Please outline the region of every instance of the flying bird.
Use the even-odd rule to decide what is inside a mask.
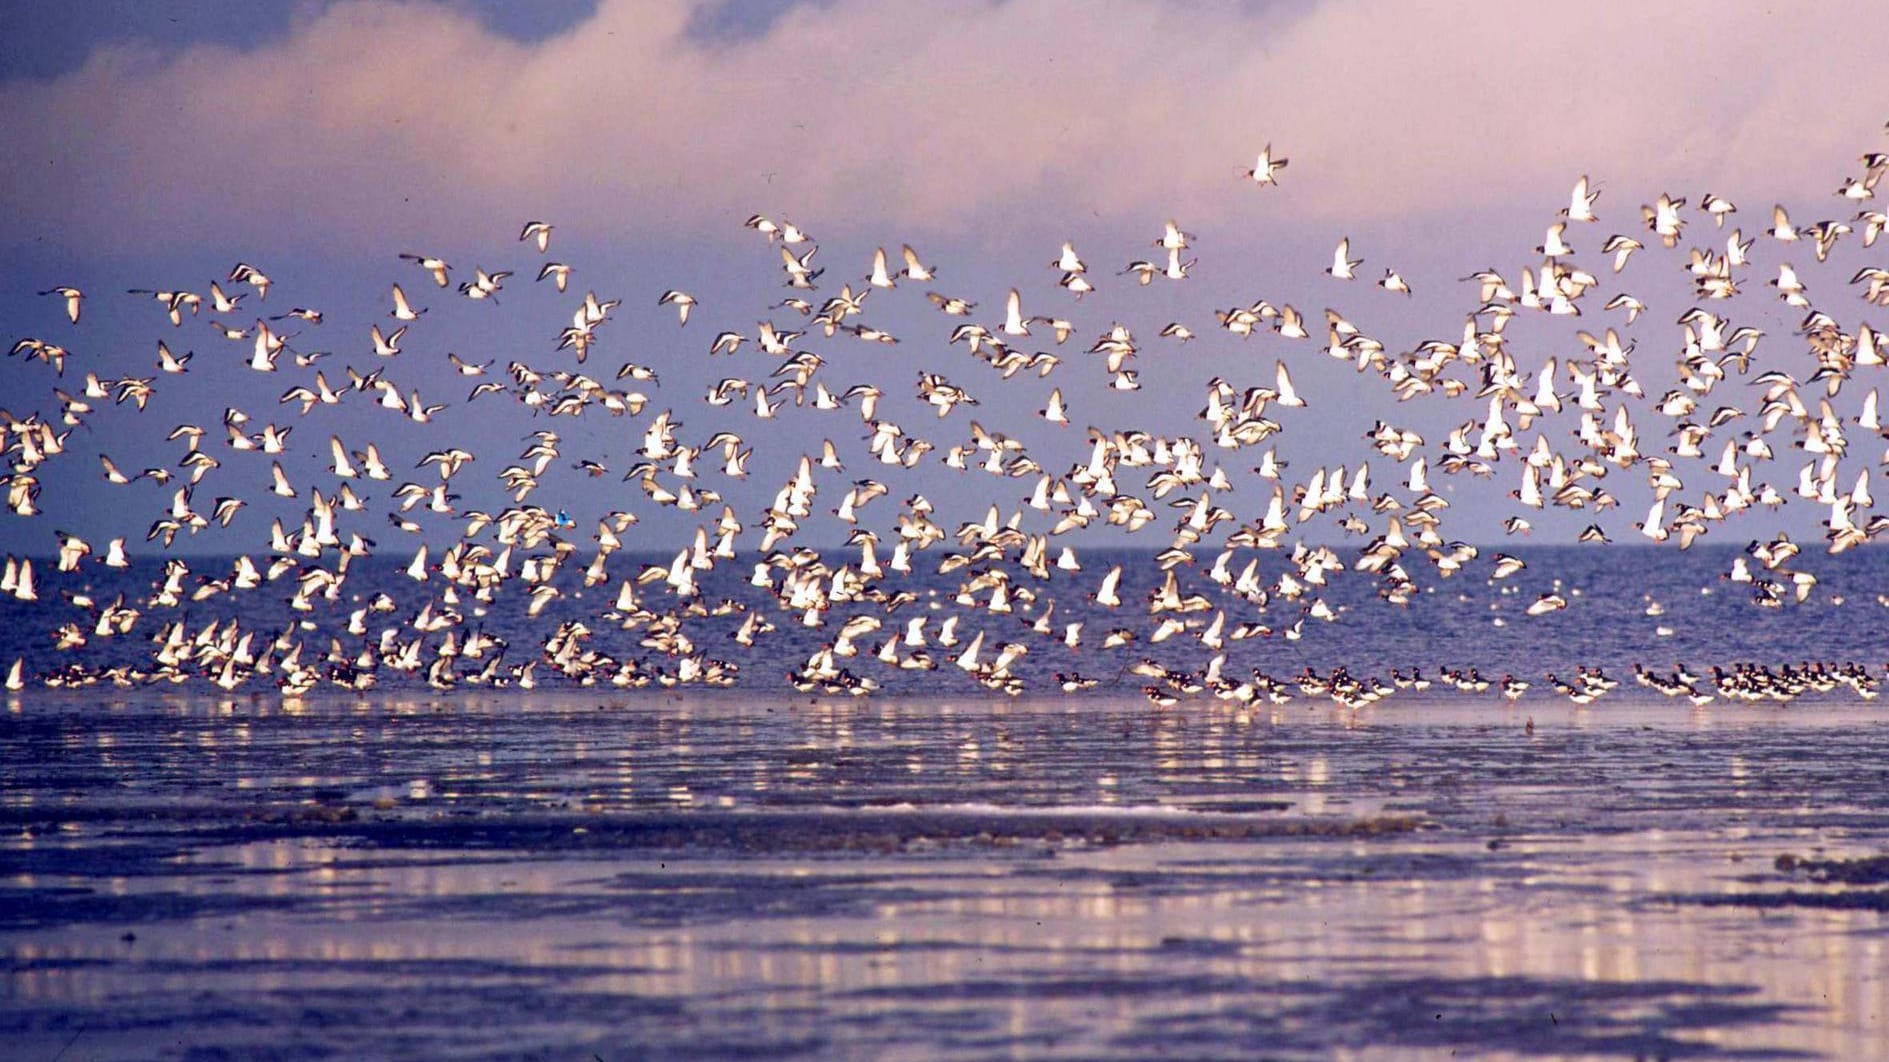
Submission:
[[[664,291],[659,299],[659,305],[674,305],[677,309],[680,324],[686,326],[692,309],[696,304],[696,298],[684,292],[672,289]]]
[[[535,241],[539,253],[548,253],[548,245],[553,226],[548,223],[540,221],[529,221],[523,225],[518,238],[518,242]]]
[[[416,320],[428,310],[424,309],[416,311],[412,308],[404,292],[398,284],[393,284],[392,289],[393,309],[389,314],[398,321],[409,322]]]
[[[58,296],[63,298],[65,302],[65,311],[71,324],[79,323],[83,293],[79,288],[68,286],[61,286],[38,292],[43,296]]]
[[[1282,157],[1275,158],[1272,153],[1272,147],[1269,142],[1258,154],[1254,167],[1244,174],[1258,186],[1277,185],[1277,173],[1288,165],[1289,160]]]
[[[1340,240],[1333,254],[1332,265],[1324,271],[1335,278],[1347,280],[1354,279],[1356,267],[1363,264],[1363,259],[1350,259],[1349,238],[1345,237]]]

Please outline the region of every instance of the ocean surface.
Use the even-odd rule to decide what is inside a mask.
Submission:
[[[1159,711],[1134,694],[1075,698],[832,698],[629,691],[215,698],[102,689],[16,698],[0,718],[6,761],[0,807],[0,1034],[14,1059],[1259,1058],[1875,1058],[1888,1038],[1889,735],[1873,709],[1853,703],[1692,707],[1631,693],[1585,708],[1418,697],[1353,712],[1316,699],[1250,714],[1210,700]]]
[[[1237,681],[1256,669],[1285,680],[1308,668],[1388,679],[1391,670],[1477,669],[1487,679],[1512,674],[1536,685],[1527,697],[1547,696],[1544,678],[1598,666],[1619,679],[1636,664],[1662,671],[1753,663],[1775,667],[1811,661],[1864,664],[1880,678],[1889,651],[1889,554],[1868,546],[1832,556],[1813,542],[1775,573],[1739,547],[1719,544],[1680,549],[1621,546],[1485,547],[1454,576],[1443,577],[1424,559],[1409,565],[1419,588],[1404,605],[1383,600],[1377,577],[1337,570],[1293,600],[1274,593],[1261,605],[1211,581],[1212,550],[1173,570],[1182,594],[1201,594],[1213,608],[1180,616],[1189,629],[1156,643],[1146,601],[1165,576],[1147,550],[1084,549],[1082,570],[1039,580],[1011,566],[1010,613],[993,614],[984,590],[967,606],[956,595],[975,569],[938,575],[930,554],[912,575],[888,572],[878,585],[911,598],[891,609],[873,600],[835,604],[812,626],[748,582],[756,556],[724,561],[700,576],[698,601],[711,614],[678,617],[689,653],[652,645],[648,618],[626,624],[614,608],[619,583],[675,559],[672,553],[616,553],[608,559],[609,581],[585,589],[586,554],[564,564],[548,583],[561,592],[531,618],[528,594],[512,579],[484,605],[464,590],[447,606],[438,572],[422,585],[405,576],[406,558],[375,557],[354,563],[333,601],[316,595],[308,612],[290,609],[291,584],[189,598],[203,582],[230,576],[230,558],[193,558],[181,603],[166,609],[146,604],[163,578],[162,564],[146,561],[119,572],[88,563],[80,573],[58,574],[48,558],[35,565],[39,602],[0,599],[0,661],[21,660],[29,683],[77,665],[92,676],[112,667],[152,669],[153,635],[179,621],[186,634],[247,632],[259,658],[270,639],[303,644],[302,664],[315,664],[337,646],[351,662],[362,648],[421,640],[426,664],[447,639],[448,628],[423,633],[413,626],[422,613],[449,620],[457,644],[477,630],[504,643],[485,657],[454,660],[453,682],[471,683],[496,654],[500,683],[535,658],[559,624],[583,623],[582,646],[646,675],[675,675],[680,654],[726,662],[736,688],[774,693],[853,617],[873,617],[880,626],[853,639],[857,656],[836,661],[891,694],[978,695],[986,690],[952,662],[978,632],[986,636],[979,660],[988,663],[1004,643],[1026,647],[1011,667],[1026,692],[1055,693],[1058,673],[1096,679],[1102,692],[1146,682],[1128,668],[1145,660],[1177,672],[1202,670],[1216,653],[1199,640],[1216,613],[1224,613],[1224,674]],[[873,658],[883,643],[920,617],[932,670],[900,669]],[[103,637],[91,633],[99,610],[119,597],[144,613],[129,633]],[[1103,609],[1092,596],[1112,566],[1122,565],[1121,608]],[[680,612],[660,582],[639,588],[638,604],[657,614]],[[428,672],[378,667],[378,687],[425,686]],[[1290,566],[1286,556],[1259,552],[1260,576],[1269,586]],[[744,647],[731,637],[751,613],[773,627]],[[531,679],[546,688],[583,682],[540,662]],[[275,693],[279,672],[244,676],[239,691]],[[1527,565],[1506,579],[1491,579],[1496,555],[1505,551]],[[82,647],[60,649],[55,631],[68,623],[90,634]],[[349,619],[384,592],[391,608],[363,614],[360,635],[347,632]],[[1527,607],[1551,592],[1566,602],[1565,609],[1531,616]],[[1791,571],[1815,577],[1798,602]],[[1083,623],[1079,648],[1064,644],[1065,627]],[[824,556],[832,567],[859,560],[854,551]],[[1102,643],[1113,629],[1134,637],[1113,649]],[[1726,578],[1741,559],[1754,582]],[[614,670],[591,671],[590,682],[607,685]],[[951,618],[957,619],[949,645],[939,640]],[[1306,614],[1321,601],[1332,619]],[[1234,641],[1241,624],[1256,633]],[[182,688],[206,687],[201,676]]]
[[[1177,575],[1240,621],[1275,629],[1226,645],[1225,674],[1467,669],[1536,682],[1516,703],[1434,687],[1351,709],[1316,695],[1242,706],[1199,694],[1159,708],[1142,696],[1135,661],[1199,670],[1212,654],[1193,637],[1150,642],[1143,600],[1160,579],[1149,555],[1094,551],[1005,616],[951,601],[960,577],[909,577],[913,594],[848,664],[883,687],[869,698],[794,691],[785,680],[851,613],[807,628],[729,571],[710,572],[701,600],[761,607],[778,629],[747,648],[731,640],[740,612],[682,619],[697,654],[737,665],[732,688],[590,686],[539,665],[536,687],[429,689],[424,676],[387,671],[363,694],[328,685],[288,698],[261,672],[227,693],[207,681],[46,688],[44,676],[150,666],[150,635],[166,622],[288,635],[314,657],[336,641],[351,655],[392,627],[411,640],[419,593],[395,561],[356,565],[339,600],[293,614],[280,593],[222,594],[145,614],[131,632],[60,651],[48,632],[117,596],[148,599],[154,569],[42,575],[39,602],[0,605],[7,654],[37,679],[0,703],[0,1054],[16,1059],[420,1059],[1875,1058],[1889,1034],[1889,732],[1876,705],[1846,686],[1784,702],[1691,704],[1634,684],[1630,670],[1826,661],[1884,670],[1889,566],[1874,549],[1795,559],[1818,583],[1772,606],[1725,578],[1741,549],[1521,549],[1522,572],[1491,583],[1491,551],[1397,606],[1351,571],[1317,589],[1337,619],[1308,618],[1306,600],[1240,601],[1185,566]],[[593,649],[658,675],[675,659],[608,619],[615,583],[585,592],[572,564],[540,617],[507,592],[460,622],[504,641],[507,668],[535,659],[551,628],[580,620]],[[962,639],[1026,643],[1017,696],[989,693],[934,643],[952,614]],[[926,615],[936,671],[887,668],[871,650],[911,616]],[[1539,680],[1602,667],[1622,685],[1582,707]],[[1030,629],[1050,600],[1090,632],[1075,651]],[[1087,596],[1111,564],[1124,564],[1123,609],[1103,610]],[[348,616],[383,590],[402,604],[347,634]],[[1118,624],[1141,638],[1112,650],[1085,639]],[[1067,696],[1053,676],[1075,670],[1099,683]],[[1568,608],[1528,617],[1526,605],[1553,590]],[[619,574],[670,558],[612,558]]]

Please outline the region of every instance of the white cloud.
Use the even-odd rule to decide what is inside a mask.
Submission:
[[[1254,223],[1263,209],[1331,223],[1526,202],[1551,210],[1577,173],[1592,172],[1612,193],[1601,203],[1623,229],[1658,190],[1729,195],[1758,216],[1769,197],[1827,193],[1863,150],[1879,148],[1889,89],[1889,23],[1867,5],[1813,5],[1775,17],[1751,6],[1598,4],[1579,8],[1346,0],[1282,9],[1155,2],[1096,4],[1054,0],[947,6],[851,0],[793,9],[758,36],[730,42],[691,38],[689,4],[604,0],[594,18],[560,36],[527,46],[489,31],[464,11],[430,4],[339,4],[302,18],[285,38],[250,52],[203,46],[172,54],[114,46],[59,80],[0,86],[0,183],[9,238],[154,248],[203,238],[370,249],[539,214],[610,238],[732,225],[751,209],[787,213],[823,231],[891,222],[918,238],[973,224],[990,241],[1036,217],[1176,215],[1215,231]],[[1293,160],[1277,193],[1243,188],[1236,175],[1266,140]]]

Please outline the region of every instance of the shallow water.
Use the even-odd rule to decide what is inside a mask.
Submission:
[[[1358,713],[1296,704],[1246,717],[1204,702],[1158,712],[1137,699],[935,702],[572,695],[309,701],[36,697],[0,716],[5,762],[0,932],[7,970],[0,1022],[10,1057],[872,1058],[1423,1057],[1872,1057],[1888,1038],[1883,871],[1870,864],[1790,863],[1878,856],[1889,824],[1889,733],[1873,707],[1849,703],[1694,710],[1615,697],[1593,708],[1406,699]]]
[[[1225,675],[1238,682],[1256,668],[1283,679],[1310,667],[1388,679],[1390,670],[1478,669],[1492,680],[1510,672],[1547,689],[1545,676],[1597,665],[1623,678],[1636,663],[1665,672],[1682,660],[1697,674],[1739,663],[1859,662],[1879,679],[1884,673],[1882,622],[1889,604],[1889,551],[1862,550],[1805,559],[1821,580],[1804,602],[1771,609],[1755,603],[1751,587],[1722,578],[1744,554],[1737,546],[1703,545],[1687,551],[1637,547],[1503,547],[1529,566],[1506,580],[1489,579],[1494,547],[1455,578],[1420,573],[1423,589],[1403,607],[1381,601],[1376,579],[1354,571],[1332,573],[1316,594],[1257,605],[1209,579],[1210,551],[1173,573],[1183,592],[1208,597],[1231,629],[1251,623],[1274,633],[1225,642]],[[840,662],[892,695],[980,697],[985,690],[952,663],[977,633],[986,635],[986,664],[1002,643],[1028,647],[1012,668],[1031,694],[1055,694],[1058,672],[1076,672],[1107,684],[1140,684],[1124,670],[1143,658],[1182,672],[1203,669],[1215,654],[1198,639],[1213,613],[1191,614],[1192,632],[1155,643],[1155,621],[1136,605],[1107,610],[1090,599],[1110,565],[1123,566],[1122,600],[1143,602],[1164,578],[1149,550],[1084,550],[1084,571],[1014,579],[1040,595],[1003,616],[955,601],[963,575],[925,572],[887,578],[885,590],[913,592],[915,600],[890,612],[872,602],[836,607],[814,627],[747,582],[747,563],[725,565],[702,576],[702,601],[737,606],[726,614],[683,618],[679,625],[700,655],[733,664],[738,687],[760,697],[791,692],[786,680],[857,615],[881,621],[882,630],[858,639],[858,655]],[[648,624],[621,625],[609,586],[585,590],[580,562],[561,568],[555,582],[565,593],[535,619],[527,614],[528,595],[510,587],[486,607],[464,595],[450,608],[437,598],[439,579],[418,585],[404,575],[404,561],[376,557],[350,566],[346,592],[296,613],[282,592],[221,595],[176,608],[148,607],[135,634],[92,638],[83,648],[60,650],[52,631],[66,621],[91,629],[92,613],[65,600],[60,592],[81,593],[94,601],[149,602],[163,566],[146,558],[119,572],[98,566],[63,575],[43,559],[39,603],[28,604],[0,595],[0,668],[18,657],[31,686],[64,669],[154,668],[152,637],[172,622],[194,635],[211,626],[254,633],[256,653],[278,636],[304,647],[303,662],[312,663],[337,641],[351,659],[393,629],[400,644],[419,639],[430,662],[449,634],[420,632],[412,622],[423,605],[458,616],[457,642],[475,629],[502,641],[507,668],[538,660],[535,679],[546,688],[578,686],[542,660],[544,643],[561,622],[583,622],[590,631],[583,645],[645,674],[677,672],[677,660],[647,645]],[[919,618],[936,670],[904,670],[874,660],[874,650]],[[365,617],[366,635],[348,633],[350,615],[383,591],[401,608]],[[426,689],[427,676],[378,667],[379,690]],[[745,648],[730,638],[750,613],[776,627]],[[618,578],[669,561],[670,555],[613,557]],[[1550,590],[1566,595],[1567,609],[1531,618],[1525,608]],[[275,694],[281,671],[250,676],[236,692]],[[461,658],[454,669],[467,688],[485,661]],[[1334,610],[1330,623],[1305,617],[1313,596]],[[1106,649],[1103,636],[1118,627],[1136,635],[1127,645]],[[1080,649],[1063,645],[1064,626],[1085,625]],[[200,572],[228,572],[230,560],[197,559]],[[676,601],[646,587],[652,606],[671,609]],[[1262,570],[1275,577],[1286,559],[1267,554]],[[951,618],[959,620],[955,643],[939,641]],[[200,673],[185,690],[217,692]],[[591,679],[608,686],[612,668]],[[835,553],[835,567],[858,558]]]

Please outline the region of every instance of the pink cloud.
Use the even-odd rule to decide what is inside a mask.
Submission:
[[[249,52],[204,46],[165,56],[137,46],[103,49],[70,76],[0,88],[9,233],[49,233],[82,247],[164,246],[201,237],[372,248],[539,214],[607,236],[687,233],[732,224],[752,209],[787,213],[823,231],[890,224],[926,237],[973,223],[988,233],[1038,217],[1177,215],[1218,230],[1257,223],[1253,195],[1277,196],[1276,211],[1327,224],[1524,203],[1552,210],[1576,174],[1589,172],[1613,193],[1601,203],[1623,229],[1656,192],[1727,194],[1759,218],[1770,198],[1822,187],[1879,141],[1889,87],[1889,25],[1863,5],[1814,5],[1782,17],[1706,3],[1669,5],[1656,16],[1622,3],[1577,9],[1353,0],[1281,9],[1154,2],[1097,5],[1051,0],[949,6],[850,0],[792,10],[758,37],[731,42],[689,37],[689,4],[604,0],[595,17],[563,35],[527,46],[497,35],[460,10],[433,4],[342,3],[300,19],[285,39]],[[1268,140],[1293,161],[1276,193],[1242,186],[1237,173]]]

